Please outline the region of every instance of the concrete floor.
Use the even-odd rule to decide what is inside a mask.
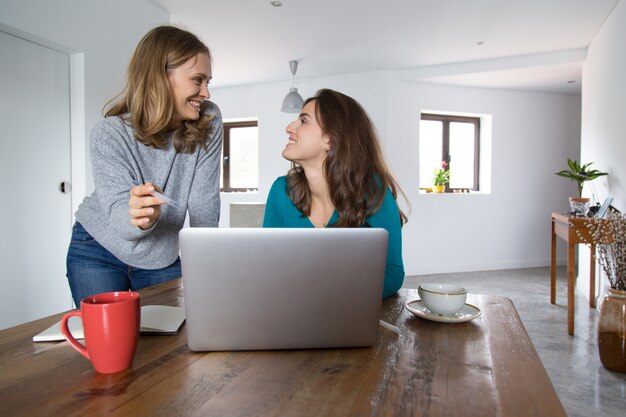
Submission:
[[[431,275],[410,276],[405,278],[404,288],[416,288],[424,282],[455,283],[463,286],[471,293],[503,295],[512,300],[522,320],[569,417],[589,417],[594,416],[613,417],[626,417],[626,374],[609,371],[602,366],[598,354],[596,334],[598,311],[589,307],[588,301],[583,295],[577,292],[575,302],[575,335],[570,337],[567,333],[567,301],[566,270],[560,267],[557,272],[557,297],[555,305],[550,304],[549,267],[523,269]]]

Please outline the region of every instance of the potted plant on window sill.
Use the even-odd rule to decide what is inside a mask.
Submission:
[[[441,193],[445,192],[445,187],[449,182],[450,176],[450,172],[448,168],[448,165],[446,161],[442,161],[440,168],[435,168],[434,171],[433,184],[432,191],[435,193]]]
[[[563,170],[555,173],[556,175],[567,178],[577,183],[579,193],[578,197],[570,197],[569,200],[571,211],[576,215],[586,215],[589,208],[589,198],[583,198],[582,194],[584,182],[593,180],[599,177],[608,175],[609,174],[593,169],[588,169],[592,162],[580,166],[577,160],[567,159],[569,170]]]

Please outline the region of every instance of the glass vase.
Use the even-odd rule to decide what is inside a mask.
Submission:
[[[602,301],[600,307],[598,327],[598,345],[600,358],[603,366],[608,369],[619,372],[626,372],[626,291],[609,288]]]

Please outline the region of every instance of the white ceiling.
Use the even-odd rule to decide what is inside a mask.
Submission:
[[[291,79],[288,62],[294,59],[300,61],[297,77],[303,78],[388,69],[399,70],[402,79],[460,85],[580,94],[581,69],[586,53],[586,48],[618,0],[280,0],[283,6],[275,7],[267,0],[149,0],[171,13],[171,22],[195,33],[210,47],[213,55],[213,87],[221,87],[287,80]]]

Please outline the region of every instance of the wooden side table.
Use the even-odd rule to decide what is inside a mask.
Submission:
[[[551,242],[551,291],[550,300],[551,304],[555,304],[556,280],[556,238],[557,236],[563,239],[567,242],[567,272],[568,284],[567,303],[568,313],[568,335],[574,335],[574,317],[575,265],[575,244],[590,244],[590,296],[589,304],[591,308],[596,308],[595,291],[595,267],[596,263],[594,257],[597,242],[594,242],[589,230],[586,226],[590,220],[589,218],[577,217],[568,216],[560,213],[552,213]]]

